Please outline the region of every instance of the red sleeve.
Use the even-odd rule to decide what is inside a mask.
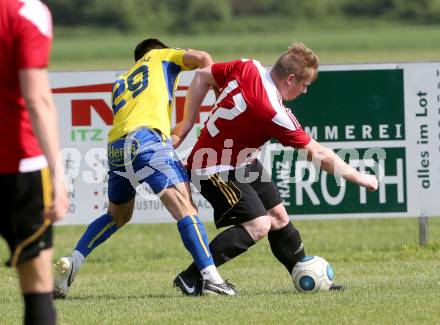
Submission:
[[[278,128],[279,132],[277,136],[275,137],[282,145],[297,148],[304,148],[311,140],[311,136],[307,133],[301,128],[293,131],[291,131],[287,129],[282,129]]]
[[[33,5],[27,5],[32,2],[28,2],[23,5],[19,12],[16,24],[16,37],[17,41],[16,46],[17,60],[18,68],[43,68],[48,66],[49,60],[50,50],[52,39],[52,21],[50,13],[46,6],[36,1]]]
[[[306,146],[312,139],[310,135],[306,132],[303,129],[293,114],[288,111],[285,111],[275,117],[269,122],[268,129],[269,135],[279,141],[282,145],[297,148],[302,148]]]
[[[213,64],[211,68],[211,72],[219,88],[224,88],[225,85],[226,87],[226,83],[231,72],[238,64],[242,63],[242,61],[240,60],[235,60],[233,61]]]

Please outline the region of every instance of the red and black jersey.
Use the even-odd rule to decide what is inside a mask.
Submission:
[[[310,142],[311,138],[302,128],[293,114],[283,105],[281,96],[271,78],[270,73],[256,60],[237,60],[224,63],[214,64],[211,71],[214,78],[222,91],[210,115],[203,128],[196,144],[188,158],[188,168],[195,170],[202,170],[208,174],[234,168],[247,162],[252,153],[258,150],[264,143],[273,138],[277,140],[283,145],[298,148],[302,148]]]
[[[52,38],[52,24],[51,15],[47,7],[38,0],[0,0],[0,146],[2,155],[0,159],[0,173],[11,173],[19,171],[27,171],[39,169],[42,163],[41,150],[37,140],[34,135],[30,119],[20,89],[18,73],[19,69],[34,68],[44,68],[48,66],[49,57]]]

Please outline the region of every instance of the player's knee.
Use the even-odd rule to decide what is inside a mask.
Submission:
[[[177,221],[187,216],[193,216],[198,215],[198,212],[196,208],[190,205],[187,205],[187,206],[172,208],[167,209],[169,210],[173,218]]]
[[[53,256],[53,252],[52,248],[42,250],[38,256],[27,261],[17,266],[17,270],[19,278],[21,288],[24,293],[42,293],[51,292],[53,289],[53,279],[51,271],[52,260]]]
[[[258,241],[263,238],[267,235],[271,228],[271,223],[270,216],[262,216],[247,222],[243,224],[243,226],[248,232],[253,239],[254,241]]]
[[[273,216],[271,222],[271,227],[274,229],[280,229],[287,225],[289,222],[289,218],[287,214],[281,214]]]
[[[189,215],[198,215],[197,209],[194,203],[191,198],[190,190],[183,187],[185,183],[180,183],[180,188],[179,186],[167,188],[163,194],[160,199],[175,220],[179,220]]]
[[[169,209],[172,211],[176,211],[172,213],[174,218],[177,220],[189,215],[198,215],[198,212],[195,206],[192,201],[186,198],[177,204],[176,203],[175,209]]]
[[[107,212],[112,218],[118,228],[122,227],[130,221],[132,217],[134,206],[134,199],[131,200],[131,201],[121,204],[118,205],[111,202],[110,201],[109,206]]]
[[[281,203],[280,205],[270,210],[269,211],[271,218],[271,226],[272,230],[280,229],[287,225],[290,222],[289,217],[285,208]]]
[[[254,240],[257,241],[258,241],[266,236],[270,230],[271,226],[270,220],[268,219],[269,220],[265,220],[265,222],[259,224],[255,232],[255,236]]]
[[[190,215],[198,215],[198,211],[195,207],[190,204],[187,208],[187,212],[183,215],[185,216]]]
[[[112,217],[118,228],[120,228],[126,224],[131,220],[131,214],[127,214],[129,213],[125,214],[112,215]]]

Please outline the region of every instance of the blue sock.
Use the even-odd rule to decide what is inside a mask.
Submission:
[[[93,221],[88,227],[77,244],[75,250],[79,251],[85,258],[98,246],[106,240],[115,232],[119,229],[118,228],[113,219],[111,215],[105,214]]]
[[[213,259],[211,254],[209,250],[209,246],[208,239],[206,232],[202,223],[198,216],[186,216],[177,222],[178,229],[185,247],[191,254],[199,271],[210,265],[214,265]]]

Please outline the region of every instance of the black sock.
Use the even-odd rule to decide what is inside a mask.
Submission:
[[[269,231],[268,235],[268,239],[270,244],[271,249],[274,255],[287,269],[289,273],[291,273],[295,264],[302,258],[305,256],[304,248],[299,232],[293,225],[290,221],[286,226],[278,230],[273,231]]]
[[[36,325],[38,324],[53,325],[56,323],[56,316],[55,309],[53,303],[52,293],[26,293],[23,294],[25,307],[24,325]]]
[[[225,230],[217,235],[211,242],[209,246],[215,265],[218,267],[237,256],[247,251],[248,248],[255,244],[255,242],[245,228],[241,226],[235,226]],[[195,275],[199,274],[199,271],[193,262],[185,271]]]

